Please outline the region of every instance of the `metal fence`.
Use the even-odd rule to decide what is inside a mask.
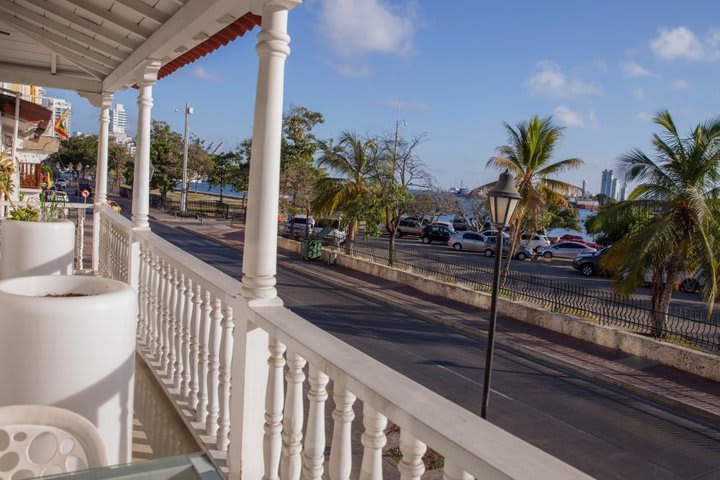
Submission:
[[[210,217],[241,222],[245,221],[245,217],[246,209],[244,204],[238,203],[228,203],[217,200],[199,200],[193,199],[187,201],[185,212],[181,212],[179,200],[172,199],[158,195],[150,194],[150,207],[161,209],[173,214],[181,215]]]
[[[653,324],[649,300],[635,297],[622,297],[613,292],[589,288],[576,284],[511,270],[500,287],[500,295],[509,299],[535,304],[556,312],[574,315],[605,325],[618,326],[642,335],[658,336],[674,342],[700,348],[716,354],[720,353],[720,312],[707,319],[705,309],[685,306],[672,305],[669,313],[664,321]],[[393,267],[482,291],[490,292],[493,278],[493,269],[468,262],[461,257],[451,258],[420,249],[396,249],[393,254]],[[387,247],[357,240],[353,246],[353,255],[384,265],[389,264],[389,252]]]

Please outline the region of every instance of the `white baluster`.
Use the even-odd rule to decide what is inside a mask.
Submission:
[[[308,370],[309,389],[308,394],[308,418],[304,448],[302,454],[303,459],[302,480],[321,480],[324,472],[323,464],[326,439],[325,434],[325,404],[328,396],[326,387],[330,378],[311,364]]]
[[[160,302],[161,290],[160,277],[161,265],[158,256],[151,252],[151,261],[152,269],[150,273],[151,275],[150,289],[151,299],[150,305],[151,309],[151,336],[149,348],[152,356],[157,360],[159,351],[160,319]]]
[[[443,480],[473,480],[473,476],[464,471],[454,462],[446,458],[444,463],[443,472]]]
[[[262,480],[279,480],[278,471],[282,445],[281,433],[283,415],[282,411],[283,403],[283,369],[285,362],[283,357],[286,347],[275,338],[270,336],[268,349],[270,353],[268,360],[269,370],[266,391],[266,399],[265,403],[266,409],[264,431],[264,455],[265,473]]]
[[[180,390],[182,377],[183,366],[184,332],[184,326],[183,317],[185,302],[185,275],[180,272],[176,286],[175,319],[175,363],[173,371],[173,387]]]
[[[371,407],[368,403],[364,403],[363,408],[363,418],[364,432],[361,437],[361,442],[364,448],[361,468],[359,480],[375,480],[383,478],[382,467],[382,450],[386,443],[386,436],[384,432],[387,425],[387,418],[383,415]]]
[[[283,420],[282,445],[282,453],[280,467],[280,475],[283,480],[299,480],[301,471],[302,430],[303,420],[303,397],[302,393],[305,377],[303,369],[307,361],[295,352],[288,352],[286,356],[288,368],[286,376],[287,387]]]
[[[211,326],[209,346],[209,361],[208,382],[207,386],[208,392],[208,414],[206,420],[206,434],[212,436],[216,436],[218,429],[219,407],[218,389],[219,377],[219,359],[221,338],[222,304],[220,298],[214,298],[211,319]]]
[[[162,287],[161,292],[161,304],[160,357],[160,369],[163,374],[167,373],[169,349],[170,329],[170,317],[169,313],[171,281],[170,264],[164,260],[161,260],[162,266],[162,272],[161,281]]]
[[[188,398],[190,393],[191,371],[191,346],[193,307],[193,283],[191,277],[186,277],[184,296],[185,294],[185,298],[183,312],[183,363],[181,387],[181,394],[184,398]]]
[[[175,267],[171,267],[170,271],[169,286],[170,291],[168,305],[168,345],[167,366],[164,370],[171,383],[175,377],[176,359],[177,361],[176,342],[178,333],[176,311],[178,296],[179,272]]]
[[[194,294],[192,300],[193,304],[191,322],[190,361],[190,390],[189,395],[190,407],[197,410],[198,404],[199,372],[200,372],[199,365],[200,359],[199,350],[199,346],[201,331],[201,307],[202,301],[201,292],[201,288],[199,284],[195,283],[194,288]]]
[[[203,291],[200,322],[200,339],[198,369],[199,373],[198,382],[198,399],[196,411],[196,421],[205,423],[207,417],[208,395],[207,387],[208,383],[208,358],[209,354],[208,350],[208,346],[211,324],[210,313],[212,309],[210,302],[210,293],[207,291]]]
[[[329,475],[331,480],[348,480],[350,475],[352,465],[351,448],[351,425],[354,418],[353,405],[355,401],[356,397],[343,386],[339,385],[335,381],[333,399],[335,404],[335,408],[332,415],[334,422],[333,434],[329,464]]]
[[[426,471],[422,459],[426,451],[426,445],[404,429],[400,431],[400,450],[402,454],[402,458],[398,465],[401,476],[401,480],[420,480],[422,475]]]
[[[217,437],[217,447],[219,451],[224,451],[228,448],[229,442],[230,420],[231,366],[233,351],[233,332],[234,326],[232,307],[226,306],[223,310],[223,319],[221,324],[222,330],[222,336],[220,348],[220,365],[219,390],[220,410],[219,427]]]
[[[77,266],[78,270],[82,270],[84,267],[83,261],[84,251],[84,229],[85,213],[85,209],[77,209],[77,234],[78,240],[77,257]]]
[[[138,286],[138,323],[136,333],[137,341],[143,345],[145,337],[146,318],[147,318],[145,309],[146,295],[146,291],[144,279],[146,269],[146,252],[144,247],[141,243],[139,250],[139,255],[140,269],[139,276],[140,280]]]

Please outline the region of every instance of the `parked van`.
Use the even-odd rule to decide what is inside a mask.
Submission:
[[[312,235],[315,225],[315,219],[311,216],[309,217],[305,215],[296,215],[288,218],[283,224],[281,234],[294,237],[305,237],[307,229]]]

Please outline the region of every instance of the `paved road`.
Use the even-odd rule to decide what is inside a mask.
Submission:
[[[597,384],[576,374],[500,348],[497,355],[490,409],[490,421],[599,479],[720,479],[720,427],[667,409],[611,387]],[[485,346],[483,342],[348,293],[325,283],[279,268],[278,291],[290,309],[368,354],[473,412],[479,413]],[[237,278],[240,276],[241,256],[237,251],[154,222],[151,226],[156,233],[208,263]]]

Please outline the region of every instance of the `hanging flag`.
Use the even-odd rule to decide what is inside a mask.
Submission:
[[[54,129],[56,133],[60,138],[64,139],[68,139],[70,135],[67,126],[67,115],[70,109],[66,109],[56,120],[54,125]]]

